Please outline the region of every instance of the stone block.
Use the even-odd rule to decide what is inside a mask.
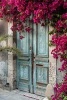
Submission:
[[[45,96],[49,98],[51,98],[52,95],[54,95],[54,90],[51,84],[48,84],[46,88]],[[46,99],[45,98],[45,100],[46,100]]]

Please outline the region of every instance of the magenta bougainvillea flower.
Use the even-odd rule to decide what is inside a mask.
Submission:
[[[67,13],[63,13],[65,14],[62,14],[62,19],[67,20]]]
[[[27,0],[29,1],[25,0],[1,0],[0,3],[0,18],[4,17],[4,18],[8,20],[6,21],[12,21],[10,20],[15,21],[16,25],[18,21],[22,23],[20,25],[22,26],[23,23],[24,26],[25,21],[29,19],[27,18],[30,18],[31,15],[33,15],[32,20],[33,18],[33,22],[37,24],[40,23],[41,23],[41,21],[46,19],[47,18],[50,20],[54,19],[53,18],[53,14],[54,16],[57,12],[58,10],[59,12],[60,7],[64,9],[62,10],[66,10],[67,8],[66,9],[67,5],[66,7],[67,3],[67,0],[65,3],[65,0],[35,0],[37,1],[33,0]],[[63,25],[61,24],[64,23],[64,27],[66,27],[65,23],[63,22],[60,23],[59,19],[57,23],[57,24],[61,25],[57,27],[56,27],[59,32],[60,29],[58,28]],[[66,19],[67,18],[66,15],[67,17],[66,13],[65,16],[63,13],[63,15],[61,14],[63,19]],[[20,30],[24,29],[22,28],[24,27],[20,28]],[[18,28],[13,28],[16,30]],[[14,25],[12,26],[14,27]]]

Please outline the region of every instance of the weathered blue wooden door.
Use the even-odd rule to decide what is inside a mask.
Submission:
[[[23,33],[25,34],[25,39],[24,37],[21,41],[19,38],[19,32],[17,35],[17,44],[18,48],[20,48],[23,54],[23,56],[22,57],[17,59],[17,85],[18,89],[29,92],[34,93],[39,95],[43,95],[45,94],[45,90],[46,86],[47,85],[49,81],[48,82],[49,78],[49,70],[48,65],[49,67],[48,56],[48,28],[47,26],[43,27],[40,26],[42,25],[33,25],[33,32],[29,33],[31,34],[27,33]]]

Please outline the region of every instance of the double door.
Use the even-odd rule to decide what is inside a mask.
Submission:
[[[48,58],[49,60],[48,55],[48,26],[42,27],[41,27],[40,23],[39,25],[33,25],[33,31],[30,33],[23,33],[25,36],[25,38],[21,39],[19,37],[19,33],[17,33],[17,47],[22,51],[22,55],[24,56],[18,58],[17,61],[17,88],[20,90],[36,94],[41,95],[43,96],[45,93],[46,85],[48,84],[49,80],[49,64],[48,60],[49,62]]]

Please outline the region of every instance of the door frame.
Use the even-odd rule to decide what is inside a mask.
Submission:
[[[49,47],[49,53],[48,54],[49,54],[49,68],[48,67],[49,75],[48,78],[50,79],[48,80],[50,84],[54,84],[54,82],[56,82],[56,73],[55,74],[54,77],[51,76],[52,75],[51,66],[53,65],[53,66],[55,66],[54,68],[56,69],[56,66],[55,65],[56,65],[56,60],[55,60],[55,64],[54,61],[51,60],[51,52],[50,51],[51,51],[51,47]],[[49,36],[48,36],[48,40],[50,40]],[[52,67],[52,70],[53,70],[53,67]],[[32,91],[32,88],[31,91]],[[33,93],[33,92],[30,92]],[[52,65],[51,64],[52,63]],[[55,81],[53,82],[53,81]],[[49,31],[49,30],[48,30]],[[54,63],[54,64],[53,63]],[[55,71],[56,72],[56,71]],[[51,75],[50,75],[51,74]],[[32,76],[31,76],[32,77]]]

